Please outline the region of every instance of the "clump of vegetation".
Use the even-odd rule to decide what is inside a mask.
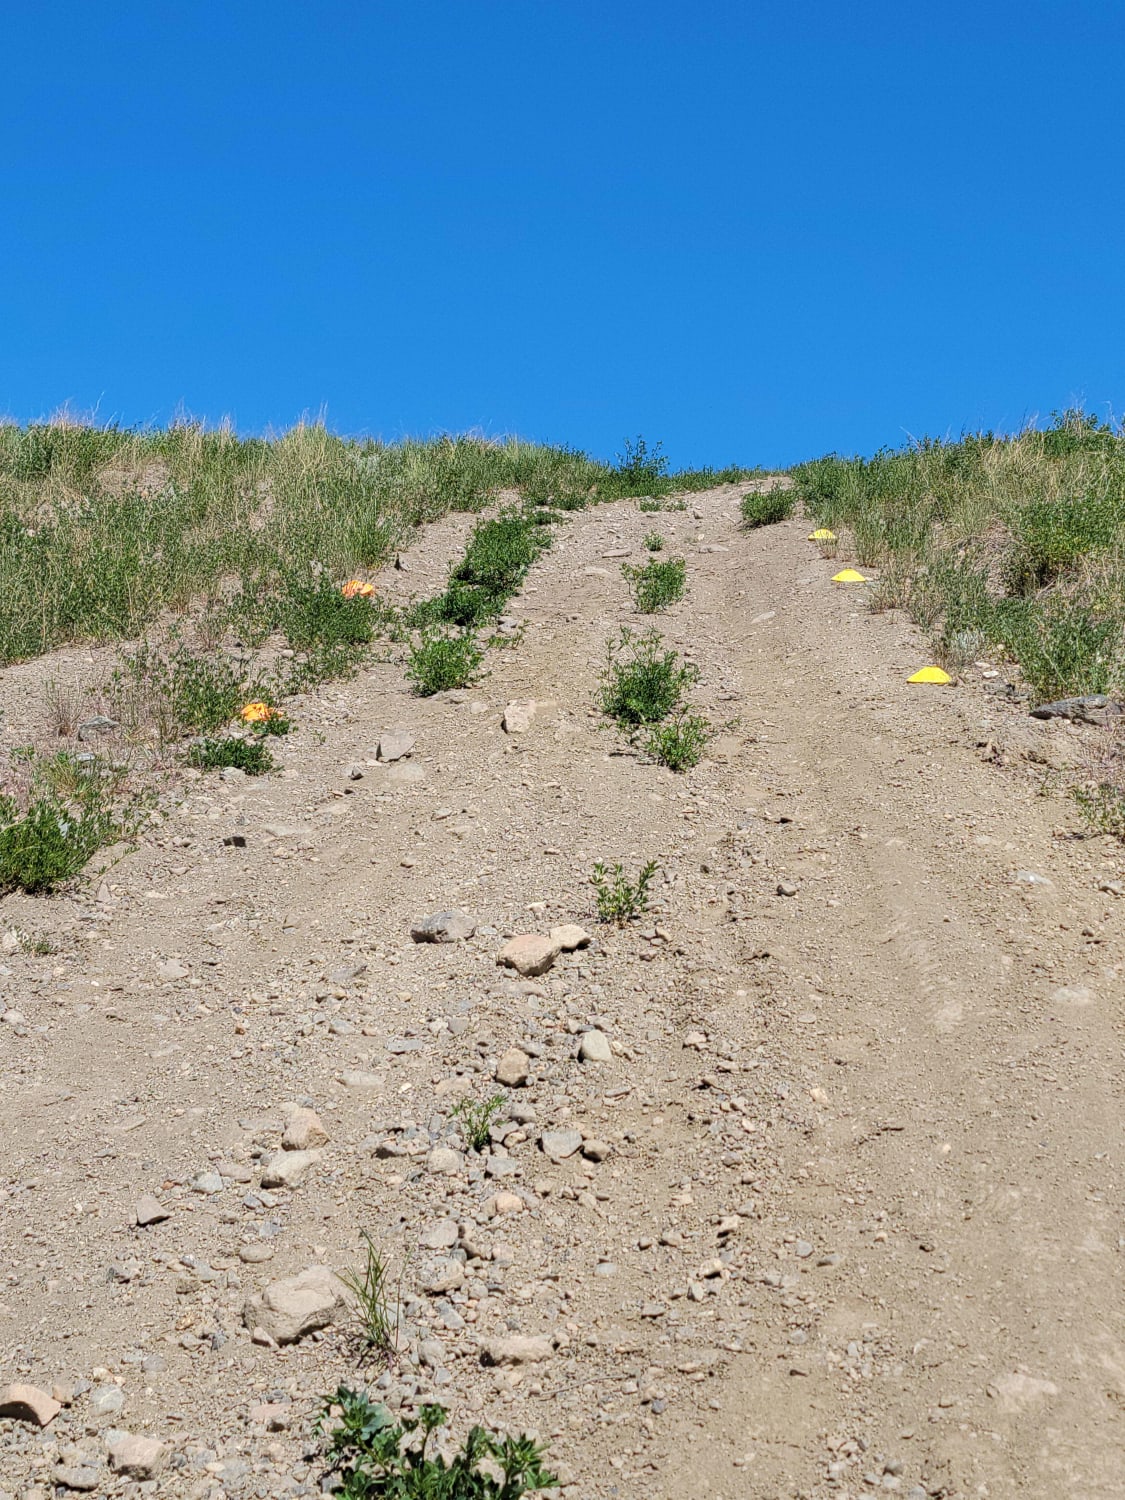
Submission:
[[[647,550],[651,552],[659,552],[663,550],[664,546],[664,538],[657,532],[653,531],[645,535],[644,544]]]
[[[127,772],[92,755],[77,756],[65,751],[45,759],[28,750],[16,756],[16,790],[0,793],[0,893],[20,889],[31,894],[48,892],[79,874],[99,849],[135,837],[147,808],[142,800],[127,794]]]
[[[506,1096],[501,1093],[496,1093],[486,1099],[478,1101],[464,1099],[451,1111],[451,1118],[459,1121],[467,1144],[471,1150],[482,1153],[491,1141],[490,1132],[493,1121],[506,1102]]]
[[[698,668],[682,663],[674,650],[662,650],[663,642],[658,632],[653,630],[638,635],[627,628],[622,629],[619,639],[609,644],[606,667],[602,674],[599,704],[602,711],[624,728],[630,729],[659,722],[675,712],[682,702],[687,687],[698,679]]]
[[[624,926],[647,910],[649,901],[648,888],[659,868],[656,861],[650,860],[641,867],[635,879],[627,877],[621,862],[608,867],[602,862],[595,863],[590,883],[595,887],[598,919],[604,922]]]
[[[389,1267],[369,1233],[362,1230],[361,1237],[364,1247],[364,1263],[361,1269],[350,1268],[339,1273],[339,1278],[354,1297],[359,1330],[365,1353],[389,1358],[397,1351],[399,1326],[397,1294],[391,1285]]]
[[[419,641],[410,647],[407,675],[417,696],[431,696],[439,692],[468,686],[480,670],[485,653],[471,633],[449,634],[434,630],[424,630]]]
[[[776,488],[763,491],[751,491],[744,495],[740,503],[740,512],[744,526],[751,528],[775,524],[787,519],[792,513],[795,502],[794,491]]]
[[[460,1449],[450,1459],[430,1448],[432,1436],[447,1420],[443,1407],[423,1404],[417,1419],[403,1418],[397,1421],[385,1406],[372,1403],[366,1393],[341,1386],[324,1404],[318,1426],[328,1445],[329,1472],[337,1479],[332,1491],[343,1500],[519,1500],[524,1494],[556,1486],[559,1480],[544,1467],[545,1450],[529,1437],[492,1437],[477,1425],[470,1429]]]
[[[201,770],[235,768],[253,776],[264,775],[274,769],[275,762],[266,746],[257,740],[249,740],[232,736],[214,739],[206,739],[191,747],[188,758],[190,764]]]
[[[1111,783],[1103,782],[1093,788],[1078,786],[1072,788],[1071,794],[1091,828],[1098,833],[1125,840],[1125,790]]]
[[[641,740],[642,749],[652,759],[676,772],[683,772],[696,766],[701,760],[711,726],[703,716],[684,712],[669,722],[653,726]]]
[[[415,617],[418,624],[441,622],[473,629],[501,614],[505,605],[518,589],[534,561],[550,545],[551,535],[546,517],[531,510],[512,507],[495,517],[478,523],[471,536],[464,556],[452,571],[449,584],[444,593],[418,607]]]
[[[686,588],[686,564],[683,559],[653,560],[641,566],[623,565],[623,573],[632,586],[635,606],[639,613],[653,613],[668,607],[682,598]]]

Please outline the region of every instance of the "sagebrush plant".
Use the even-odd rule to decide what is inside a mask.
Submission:
[[[477,1152],[483,1152],[491,1138],[490,1134],[492,1123],[507,1101],[503,1093],[496,1093],[480,1101],[464,1099],[451,1111],[451,1119],[458,1120],[468,1147]]]
[[[682,711],[675,719],[651,727],[641,739],[641,747],[650,758],[676,772],[683,772],[696,766],[702,758],[710,732],[710,727],[706,717]]]
[[[673,649],[663,649],[663,640],[655,629],[639,634],[624,626],[618,639],[608,644],[606,666],[602,674],[598,702],[602,712],[627,729],[659,722],[677,710],[682,703],[687,687],[698,679],[698,670],[694,665],[683,663]]]
[[[626,876],[622,862],[609,866],[600,861],[595,864],[590,878],[595,890],[598,919],[604,922],[624,926],[647,910],[649,901],[648,889],[660,866],[655,860],[649,860],[640,869],[633,880]]]
[[[663,550],[665,544],[663,536],[657,532],[653,531],[646,534],[644,541],[645,548],[652,552],[658,552]]]
[[[1071,789],[1071,795],[1091,828],[1097,833],[1125,840],[1125,791],[1119,786],[1105,781],[1094,787],[1076,786]]]
[[[679,601],[684,595],[686,584],[686,562],[682,559],[653,560],[641,566],[623,565],[623,574],[631,585],[636,609],[641,613],[652,613],[662,610]]]
[[[391,1283],[389,1265],[370,1234],[361,1231],[365,1260],[360,1268],[349,1268],[339,1272],[339,1278],[353,1295],[360,1339],[365,1353],[389,1358],[397,1352],[399,1332],[398,1290]]]
[[[203,770],[230,768],[238,769],[252,776],[264,775],[274,769],[274,760],[266,746],[256,739],[244,739],[234,736],[206,739],[191,747],[188,757],[189,764]]]
[[[135,838],[149,807],[147,800],[129,793],[127,771],[92,755],[77,756],[64,752],[44,758],[29,750],[14,756],[14,789],[0,794],[0,893],[20,889],[30,894],[46,893],[79,875],[99,849]]]
[[[792,515],[795,503],[794,491],[778,488],[760,491],[751,491],[744,495],[740,503],[740,512],[743,524],[751,529],[767,525],[777,524]]]
[[[484,652],[474,635],[467,632],[451,634],[438,630],[424,630],[417,642],[410,647],[406,673],[416,695],[431,696],[439,692],[466,687],[474,681],[484,660]]]
[[[446,1422],[446,1411],[438,1405],[422,1404],[417,1418],[395,1418],[385,1406],[372,1402],[367,1394],[342,1385],[325,1402],[316,1426],[326,1442],[329,1473],[334,1477],[333,1493],[343,1500],[519,1500],[524,1494],[556,1486],[559,1480],[545,1467],[545,1449],[529,1437],[494,1437],[478,1426],[471,1427],[459,1449],[449,1457],[431,1449],[431,1439]]]

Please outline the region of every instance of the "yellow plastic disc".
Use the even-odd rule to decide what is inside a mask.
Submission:
[[[907,679],[909,683],[922,684],[951,685],[953,681],[952,677],[938,666],[928,666],[921,669]]]
[[[868,581],[866,577],[854,569],[847,568],[832,577],[832,581],[838,583],[862,583]]]
[[[808,540],[818,542],[828,542],[837,540],[836,534],[830,530],[825,528],[820,528],[809,534]]]

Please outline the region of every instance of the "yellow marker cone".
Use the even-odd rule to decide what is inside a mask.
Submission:
[[[837,541],[837,535],[829,529],[821,528],[809,533],[808,540],[816,542],[833,542]]]
[[[867,577],[854,569],[847,568],[832,577],[832,581],[836,583],[862,583],[868,581]]]
[[[926,666],[908,678],[908,682],[914,684],[951,685],[954,679],[938,666]]]

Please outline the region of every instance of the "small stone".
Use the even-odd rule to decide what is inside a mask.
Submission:
[[[52,1479],[55,1485],[75,1492],[91,1492],[99,1488],[102,1482],[99,1468],[89,1463],[59,1465],[52,1473]]]
[[[496,1081],[502,1085],[509,1087],[522,1087],[528,1083],[530,1059],[521,1049],[514,1047],[507,1050],[500,1059],[495,1075]]]
[[[224,1184],[221,1175],[215,1171],[203,1171],[193,1178],[190,1185],[193,1191],[205,1195],[213,1195],[223,1191]]]
[[[296,1107],[288,1112],[286,1126],[281,1142],[283,1150],[292,1151],[307,1151],[327,1144],[329,1137],[317,1113],[310,1108]]]
[[[379,739],[376,752],[378,761],[389,762],[397,761],[409,755],[415,746],[416,740],[414,735],[405,729],[398,728],[385,732]]]
[[[145,1227],[167,1220],[170,1216],[169,1212],[154,1195],[146,1194],[139,1199],[135,1206],[135,1217],[138,1227]]]
[[[322,1153],[316,1150],[294,1150],[274,1153],[264,1159],[261,1181],[262,1187],[267,1189],[280,1187],[291,1188],[297,1186],[321,1157]]]
[[[1045,890],[1054,890],[1054,884],[1052,880],[1036,872],[1028,870],[1020,870],[1014,874],[1013,879],[1017,883]]]
[[[455,1175],[463,1170],[465,1163],[464,1154],[457,1150],[449,1147],[436,1147],[428,1155],[426,1165],[429,1172],[433,1175],[441,1175],[448,1176]]]
[[[188,978],[191,970],[177,959],[170,959],[160,963],[157,968],[158,978],[163,981],[176,981]]]
[[[451,909],[428,916],[413,923],[411,927],[411,938],[418,943],[451,943],[471,938],[475,930],[475,923],[463,911]]]
[[[583,1157],[596,1163],[600,1163],[606,1160],[613,1150],[609,1143],[595,1138],[584,1140],[581,1150]]]
[[[1106,879],[1100,882],[1098,888],[1099,892],[1111,895],[1115,897],[1121,897],[1125,892],[1125,884],[1119,881]]]
[[[422,1236],[419,1242],[421,1248],[432,1251],[437,1251],[449,1249],[456,1245],[459,1235],[458,1227],[456,1221],[452,1219],[441,1220]]]
[[[489,1339],[481,1345],[482,1361],[486,1364],[496,1366],[510,1365],[514,1366],[545,1361],[554,1353],[550,1340],[542,1336],[530,1336],[514,1335]]]
[[[111,733],[120,727],[118,721],[102,714],[95,714],[78,726],[78,737],[80,741],[87,741],[95,739],[101,735]]]
[[[115,1415],[123,1409],[125,1404],[125,1396],[121,1389],[115,1384],[97,1386],[90,1394],[90,1407],[95,1416]]]
[[[385,1084],[385,1078],[381,1075],[369,1072],[359,1071],[346,1071],[340,1075],[340,1081],[346,1089],[356,1092],[368,1092],[382,1089]]]
[[[543,1132],[540,1137],[540,1147],[554,1161],[564,1160],[574,1155],[582,1147],[582,1136],[579,1130],[554,1130]]]
[[[511,735],[525,733],[529,730],[534,719],[537,705],[533,700],[509,702],[505,708],[502,721],[502,726],[505,732]]]
[[[988,1389],[988,1394],[997,1400],[1002,1410],[1009,1413],[1017,1413],[1045,1398],[1058,1395],[1058,1387],[1049,1380],[1033,1376],[1023,1372],[1013,1372],[999,1377]]]
[[[461,1261],[451,1258],[439,1258],[430,1262],[424,1267],[421,1278],[422,1289],[432,1295],[438,1295],[458,1289],[465,1279],[465,1272]]]
[[[423,1365],[431,1369],[440,1368],[446,1356],[445,1347],[439,1339],[423,1339],[419,1346],[419,1357]]]
[[[356,781],[363,778],[365,771],[364,766],[357,762],[353,762],[348,764],[344,769],[344,774],[345,778],[352,781]]]
[[[13,1383],[0,1388],[0,1416],[8,1417],[45,1427],[56,1417],[61,1409],[61,1404],[39,1388],[29,1384]]]
[[[121,1432],[110,1445],[108,1450],[110,1466],[118,1473],[139,1481],[153,1480],[159,1476],[167,1463],[168,1451],[166,1444],[156,1439]]]
[[[516,1194],[511,1192],[502,1191],[494,1195],[485,1202],[482,1211],[486,1218],[498,1217],[522,1212],[525,1207],[523,1199]]]
[[[778,895],[784,897],[797,897],[799,888],[795,883],[787,880],[783,880],[778,883],[776,890]]]
[[[579,1050],[579,1056],[582,1061],[601,1063],[612,1061],[613,1054],[610,1042],[602,1031],[594,1029],[584,1033],[581,1040]]]
[[[794,1253],[796,1257],[804,1259],[812,1255],[814,1247],[809,1242],[798,1239],[794,1246]]]
[[[500,966],[512,968],[525,977],[536,977],[548,971],[554,964],[561,950],[559,945],[550,938],[539,935],[529,934],[515,937],[502,948],[497,956],[497,962]]]
[[[275,1252],[274,1247],[266,1243],[253,1243],[239,1247],[239,1260],[246,1264],[254,1264],[263,1263],[273,1258]]]
[[[557,943],[561,950],[565,952],[575,951],[588,946],[591,940],[590,934],[579,925],[571,923],[557,926],[551,929],[550,934],[551,940]]]
[[[249,1409],[248,1420],[252,1425],[264,1427],[271,1432],[280,1432],[288,1429],[292,1421],[293,1413],[291,1405],[281,1402],[265,1402],[256,1404]]]
[[[276,1344],[291,1344],[310,1333],[330,1325],[345,1313],[347,1306],[342,1285],[331,1271],[323,1267],[310,1267],[296,1276],[270,1283],[260,1294],[250,1298],[243,1307],[243,1324],[254,1334],[260,1332]]]

